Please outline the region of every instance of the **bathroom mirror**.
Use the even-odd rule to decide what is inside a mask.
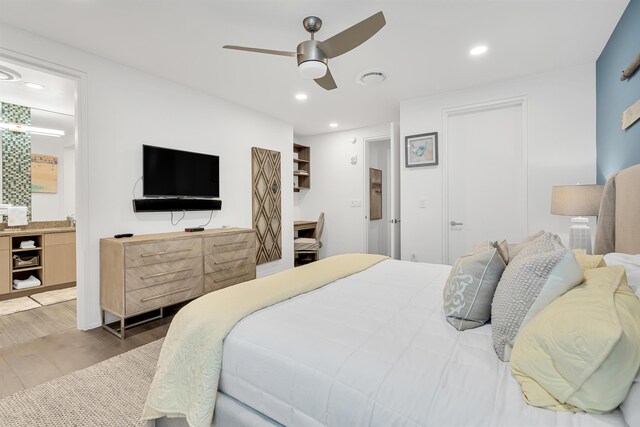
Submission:
[[[64,131],[64,136],[55,137],[31,133],[30,143],[31,147],[31,221],[57,221],[64,220],[71,215],[75,215],[75,145],[76,141],[75,128],[75,117],[71,115],[31,108],[31,126],[35,127],[60,130]],[[23,171],[11,164],[19,156],[3,155],[0,167],[0,172],[4,168],[13,168],[10,173],[0,173],[0,184],[3,179],[17,179]],[[4,193],[5,185],[0,185],[1,197],[1,203],[12,203]],[[6,149],[5,143],[1,146]]]

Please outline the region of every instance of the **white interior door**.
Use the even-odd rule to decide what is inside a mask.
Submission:
[[[401,157],[400,131],[399,124],[391,122],[390,143],[389,192],[389,234],[390,256],[395,259],[400,259],[401,255],[400,251],[401,246],[400,235],[401,237],[400,208],[400,179]]]
[[[526,176],[523,128],[523,102],[511,102],[478,109],[450,113],[446,115],[447,147],[447,182],[448,218],[446,223],[448,238],[448,264],[466,253],[474,245],[484,241],[506,239],[510,242],[518,242],[523,238],[526,222]]]

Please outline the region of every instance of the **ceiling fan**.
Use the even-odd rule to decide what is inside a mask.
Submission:
[[[298,66],[301,76],[315,80],[317,84],[327,90],[334,90],[337,86],[328,67],[328,60],[339,56],[353,49],[362,44],[378,32],[386,23],[383,13],[379,12],[324,41],[315,40],[313,35],[320,30],[322,23],[320,18],[313,16],[306,17],[303,21],[303,27],[311,34],[311,39],[298,44],[296,52],[272,50],[231,45],[224,45],[223,48],[283,56],[297,57]]]

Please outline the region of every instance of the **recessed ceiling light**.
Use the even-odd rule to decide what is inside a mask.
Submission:
[[[302,101],[307,100],[308,97],[307,94],[303,93],[297,93],[295,96],[295,97],[297,100]]]
[[[29,88],[38,90],[42,90],[46,87],[45,86],[37,83],[29,82],[24,82],[25,86],[29,87]]]
[[[338,123],[334,122],[333,122],[328,125],[332,128],[334,128],[338,127]]]
[[[0,67],[0,81],[17,81],[21,80],[21,75],[16,71],[7,67],[1,66]]]
[[[480,55],[481,55],[487,52],[488,48],[486,45],[480,45],[475,47],[470,50],[470,54],[475,56]]]

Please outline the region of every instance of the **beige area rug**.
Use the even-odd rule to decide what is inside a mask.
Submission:
[[[18,312],[29,310],[35,308],[41,307],[41,305],[28,297],[21,297],[13,299],[4,301],[0,301],[0,316],[6,315]]]
[[[76,299],[76,287],[74,287],[50,291],[45,292],[31,295],[30,298],[34,300],[41,305],[45,306]]]
[[[137,426],[146,427],[146,422],[140,420],[144,403],[153,377],[163,338],[92,366],[17,393],[0,400],[0,426],[24,427],[39,426],[90,426],[95,427]]]

